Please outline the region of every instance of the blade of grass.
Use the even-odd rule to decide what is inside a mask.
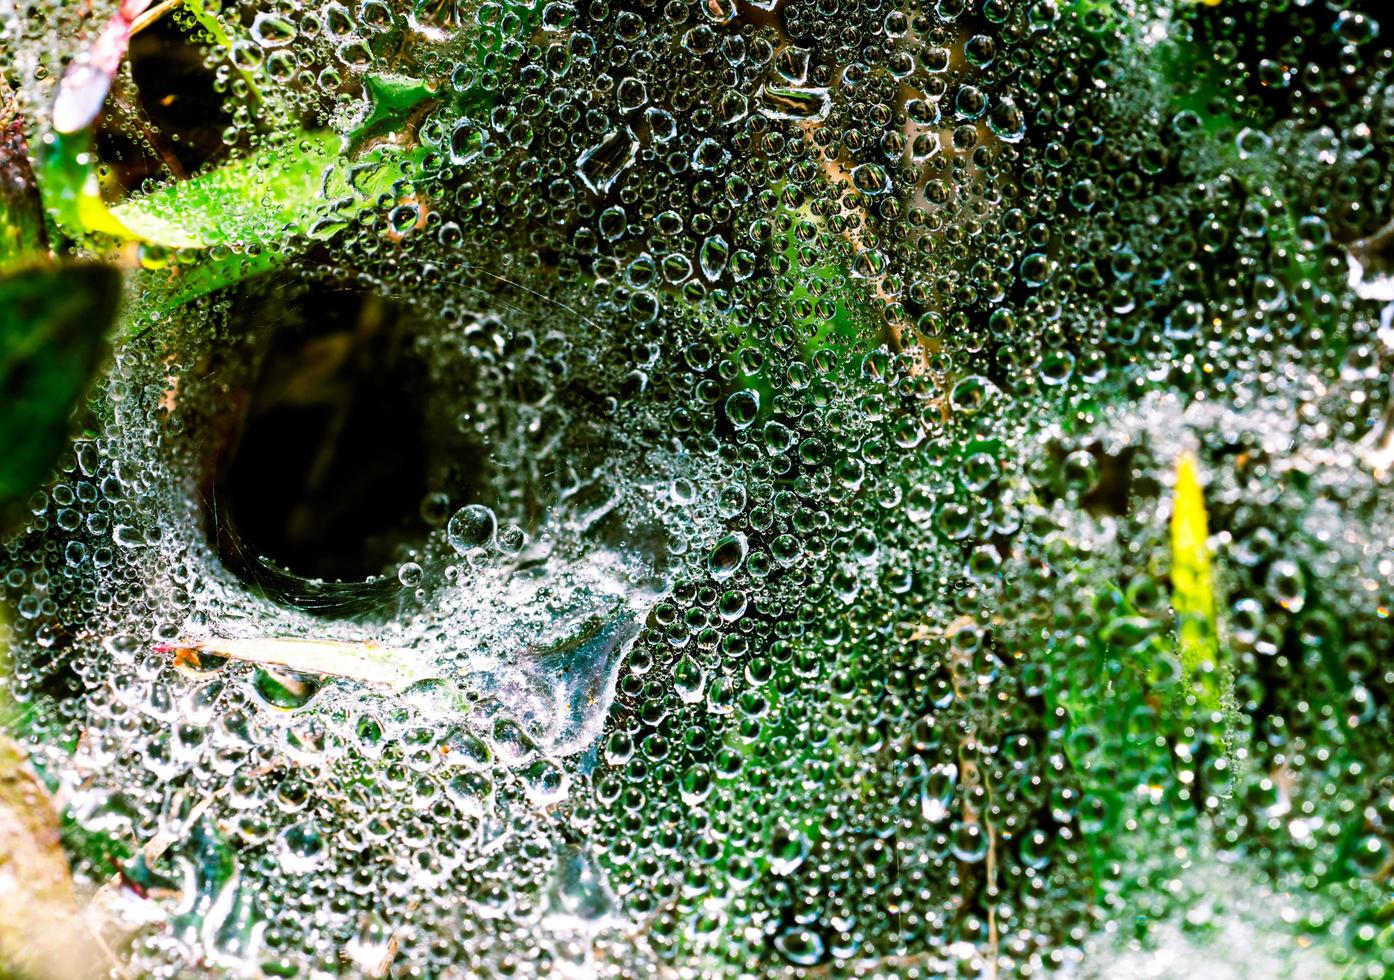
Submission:
[[[338,135],[328,131],[302,134],[288,143],[283,164],[277,153],[258,161],[235,161],[216,171],[170,185],[116,207],[121,218],[155,239],[179,242],[194,250],[179,263],[140,272],[138,282],[147,309],[163,316],[200,297],[273,270],[297,253],[285,243],[296,237],[318,241],[330,239],[368,209],[396,195],[396,185],[422,163],[428,151],[381,145],[354,161],[337,153]],[[128,325],[130,335],[139,336],[154,324],[143,319]],[[249,187],[258,197],[243,196]]]
[[[1220,709],[1222,695],[1214,578],[1208,541],[1208,520],[1195,454],[1187,450],[1178,457],[1170,527],[1172,556],[1171,575],[1173,589],[1172,602],[1178,621],[1178,636],[1181,659],[1188,677],[1197,684],[1203,708]]]

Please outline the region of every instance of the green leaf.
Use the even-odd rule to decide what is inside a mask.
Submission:
[[[249,254],[243,251],[233,252],[225,250],[205,253],[196,261],[173,268],[142,270],[135,277],[135,292],[141,296],[143,307],[162,316],[201,297],[268,272],[278,267],[286,259],[282,251],[263,249]],[[128,325],[134,328],[132,336],[140,336],[152,325],[142,322]]]
[[[37,170],[45,201],[59,227],[76,239],[95,232],[176,248],[205,248],[220,244],[236,244],[277,240],[284,231],[306,231],[319,211],[326,206],[326,171],[337,164],[347,168],[348,162],[337,153],[338,136],[329,132],[299,133],[275,147],[108,207],[100,197],[89,151],[90,133],[45,136]]]
[[[94,263],[26,268],[0,278],[0,308],[6,312],[0,323],[0,388],[6,395],[0,402],[0,438],[7,449],[0,457],[0,530],[8,530],[25,500],[44,481],[67,443],[70,417],[105,354],[104,334],[115,318],[120,292],[120,276],[114,269]]]
[[[111,210],[126,227],[147,241],[178,248],[205,248],[215,245],[276,240],[285,230],[304,231],[323,204],[324,172],[339,160],[335,147],[337,136],[326,133],[302,134],[273,149],[269,149],[118,204]]]

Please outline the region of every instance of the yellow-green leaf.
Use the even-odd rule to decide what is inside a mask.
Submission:
[[[1181,659],[1188,675],[1198,682],[1206,707],[1219,707],[1219,651],[1214,578],[1209,547],[1208,519],[1195,454],[1187,450],[1178,457],[1170,528],[1172,552],[1172,604],[1177,616]]]

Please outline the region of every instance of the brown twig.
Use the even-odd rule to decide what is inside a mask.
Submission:
[[[174,10],[182,6],[184,0],[162,0],[164,1],[148,9],[132,21],[129,35],[133,36],[147,28]]]
[[[272,637],[226,638],[185,639],[175,644],[159,646],[156,651],[174,654],[175,666],[198,671],[202,670],[201,655],[221,657],[262,665],[280,667],[304,673],[347,679],[397,692],[434,675],[431,663],[400,649],[382,646],[371,640],[351,641]]]

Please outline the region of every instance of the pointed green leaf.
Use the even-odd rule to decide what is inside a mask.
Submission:
[[[397,183],[419,167],[427,154],[423,148],[407,150],[385,144],[355,159],[340,155],[335,132],[302,133],[281,146],[124,202],[112,210],[148,242],[198,251],[164,267],[141,272],[140,290],[152,309],[167,311],[194,299],[279,267],[295,250],[286,248],[287,239],[298,237],[321,241],[331,238],[365,210],[394,195]]]

